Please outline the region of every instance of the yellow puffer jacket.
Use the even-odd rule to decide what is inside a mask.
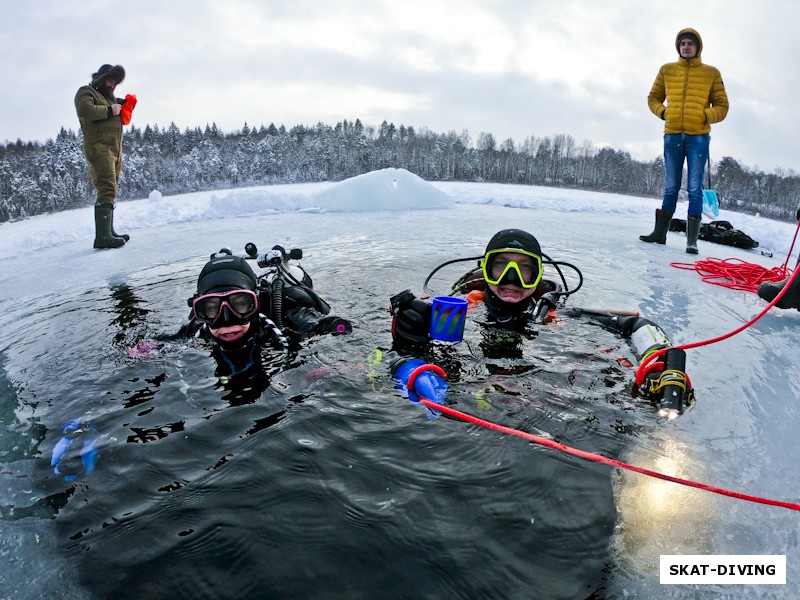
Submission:
[[[690,33],[696,36],[699,43],[697,55],[689,61],[681,57],[677,62],[663,65],[659,71],[648,96],[648,105],[652,113],[665,121],[664,134],[682,133],[695,134],[709,133],[713,123],[721,122],[727,116],[729,105],[721,73],[714,67],[701,62],[702,40],[694,29],[687,28],[680,31],[676,37],[676,47],[682,35]]]

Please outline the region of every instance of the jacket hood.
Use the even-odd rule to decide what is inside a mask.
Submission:
[[[697,57],[701,56],[703,45],[702,39],[698,32],[692,28],[684,28],[678,32],[675,41],[675,46],[680,56],[679,44],[681,37],[687,34],[691,35],[695,37],[697,41]]]

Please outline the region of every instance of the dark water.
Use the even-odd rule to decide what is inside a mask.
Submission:
[[[661,597],[656,568],[658,553],[718,552],[729,534],[740,542],[747,529],[730,533],[717,522],[729,503],[626,474],[447,417],[428,421],[425,410],[405,400],[393,388],[385,363],[370,364],[374,349],[390,346],[388,297],[408,286],[418,293],[427,272],[446,259],[477,254],[490,234],[531,211],[502,209],[489,220],[478,209],[466,209],[459,226],[443,233],[426,215],[402,214],[391,223],[376,216],[329,216],[303,245],[316,288],[357,327],[352,336],[309,340],[286,365],[281,356],[266,356],[267,387],[242,391],[216,380],[208,347],[198,342],[175,343],[146,360],[127,357],[131,344],[178,328],[208,247],[192,257],[116,279],[7,307],[0,358],[3,432],[0,442],[9,488],[3,502],[4,551],[13,565],[38,575],[33,579],[9,572],[0,580],[5,598],[572,598]],[[659,470],[703,443],[717,444],[730,470],[752,468],[731,458],[752,436],[731,433],[737,426],[720,423],[719,433],[693,431],[691,417],[666,430],[649,407],[627,394],[632,374],[616,357],[633,358],[626,344],[611,334],[578,319],[536,330],[517,359],[484,357],[478,328],[468,328],[466,342],[440,351],[454,375],[448,401],[459,410],[589,451]],[[66,421],[79,417],[93,424],[99,435],[98,465],[91,475],[67,482],[52,472],[48,459]],[[782,539],[780,548],[763,552],[763,527],[754,525],[748,553],[787,553],[785,535],[792,522],[782,514],[768,538]],[[686,308],[667,291],[647,303],[667,302],[673,327]],[[632,293],[621,279],[619,285],[600,288],[600,303],[618,293],[625,309]],[[584,267],[588,282],[618,258],[593,258]],[[710,477],[714,470],[687,460],[677,475]],[[439,293],[464,270],[456,265],[433,283]],[[288,224],[260,223],[273,236],[304,221],[291,215]],[[415,232],[402,241],[392,234],[398,228]],[[575,260],[570,246],[562,245],[560,258]],[[671,521],[675,539],[658,528]],[[35,531],[39,542],[26,542],[25,531]],[[689,597],[703,597],[709,590],[692,590]],[[749,481],[758,482],[757,465]]]

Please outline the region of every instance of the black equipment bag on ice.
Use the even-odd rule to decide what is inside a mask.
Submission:
[[[680,232],[686,232],[687,228],[687,221],[684,219],[673,218],[670,222],[669,227],[669,231]]]
[[[744,249],[752,249],[758,247],[759,243],[746,234],[739,230],[734,228],[728,221],[713,221],[710,223],[701,225],[699,234],[699,238],[703,240]]]
[[[702,223],[700,227],[699,238],[701,240],[744,249],[751,249],[759,247],[759,243],[746,234],[739,230],[734,228],[729,221],[719,220],[708,223]],[[686,232],[686,220],[673,218],[670,223],[669,231]]]

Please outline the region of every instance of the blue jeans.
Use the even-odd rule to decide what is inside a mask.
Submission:
[[[710,140],[710,134],[703,134],[695,135],[681,133],[679,134],[664,134],[665,187],[661,209],[670,213],[675,212],[679,190],[681,186],[684,160],[688,168],[687,188],[689,201],[688,216],[698,218],[702,216],[703,186],[703,181],[705,166],[708,160],[708,155]]]

